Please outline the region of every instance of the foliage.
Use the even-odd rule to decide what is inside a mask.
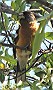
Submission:
[[[15,69],[16,71],[17,63],[17,59],[14,59],[13,49],[14,48],[12,47],[17,48],[17,47],[14,42],[14,38],[15,39],[17,35],[16,31],[18,30],[20,24],[19,21],[22,16],[23,12],[29,7],[29,11],[33,11],[34,12],[37,19],[37,23],[39,23],[40,24],[38,30],[35,34],[32,50],[32,57],[28,62],[26,66],[26,72],[24,72],[27,76],[26,75],[27,81],[23,83],[20,84],[22,85],[20,85],[16,83],[13,87],[12,89],[9,82],[11,81],[9,77],[8,80],[6,81],[8,81],[7,85],[2,87],[2,90],[16,90],[16,88],[21,88],[28,87],[29,85],[30,89],[31,90],[42,90],[43,87],[46,87],[46,90],[52,90],[53,88],[53,28],[52,26],[53,22],[50,27],[52,31],[52,32],[50,31],[49,33],[48,29],[45,33],[46,24],[47,25],[49,21],[53,20],[53,6],[52,2],[53,0],[43,0],[43,6],[42,4],[42,0],[39,3],[38,0],[11,0],[11,6],[8,6],[5,2],[10,0],[2,0],[2,2],[0,2],[0,38],[1,36],[0,41],[0,81],[3,83],[5,79],[6,74],[8,77],[12,76],[12,80],[14,79],[15,81],[16,77],[15,76],[16,74]],[[32,72],[30,71],[33,70],[34,74],[33,76],[28,73]],[[42,49],[42,43],[44,44],[43,47],[44,46]],[[7,14],[11,14],[10,16]],[[13,72],[10,71],[14,70],[13,71]],[[10,50],[10,54],[9,52]],[[44,48],[45,47],[47,48]]]

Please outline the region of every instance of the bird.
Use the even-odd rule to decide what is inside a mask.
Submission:
[[[24,11],[23,14],[24,17],[21,18],[20,21],[19,36],[19,38],[20,39],[16,40],[16,45],[22,48],[16,48],[16,55],[19,65],[19,69],[21,70],[17,73],[18,77],[19,75],[21,76],[17,78],[17,82],[21,81],[20,80],[24,82],[26,81],[26,73],[25,73],[21,75],[20,74],[24,71],[26,70],[26,66],[29,56],[31,53],[32,48],[32,44],[34,36],[37,31],[38,27],[37,29],[37,24],[36,17],[35,17],[33,12],[28,11]],[[26,47],[26,49],[20,49],[23,48]]]

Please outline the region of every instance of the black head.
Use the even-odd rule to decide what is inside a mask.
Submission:
[[[26,11],[24,12],[23,13],[23,14],[25,18],[28,22],[34,21],[35,19],[34,13],[30,11]]]

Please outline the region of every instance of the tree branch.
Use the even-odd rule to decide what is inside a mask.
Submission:
[[[30,67],[31,69],[34,65],[39,59],[43,54],[42,54],[39,56],[35,59],[34,58],[34,62],[24,71],[19,75],[16,77],[16,76],[13,78],[8,80],[11,80],[19,77],[25,73],[30,70]]]
[[[42,50],[42,52],[40,53],[43,53],[38,56],[38,57],[34,59],[32,64],[24,71],[22,73],[16,77],[16,76],[11,79],[8,80],[11,80],[19,77],[25,73],[30,70],[30,67],[31,69],[34,65],[37,66],[38,64],[35,65],[35,64],[39,59],[42,55],[49,53],[53,52],[53,48],[49,50]]]
[[[48,7],[53,10],[53,5],[48,2],[44,0],[34,0],[41,4],[46,6],[47,7]]]
[[[0,2],[0,12],[2,12],[14,15],[21,16],[23,15],[23,11],[22,13],[19,13],[11,9],[11,7],[7,5],[3,5],[5,4]],[[43,11],[39,9],[30,9],[27,11],[31,11],[37,13],[41,13]],[[51,10],[47,8],[48,12],[51,12]],[[36,15],[38,14],[34,14],[38,17],[40,17]]]
[[[18,13],[8,8],[7,8],[0,6],[0,12],[2,12],[10,14],[18,15]]]
[[[53,4],[50,3],[45,0],[29,0],[29,2],[34,1],[35,1],[41,4],[42,5],[43,5],[53,10]],[[26,1],[27,1],[28,0],[26,0]]]

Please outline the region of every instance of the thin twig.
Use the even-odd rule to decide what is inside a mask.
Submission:
[[[34,65],[39,59],[43,54],[42,54],[39,56],[35,59],[34,58],[34,62],[24,71],[19,75],[16,77],[14,77],[11,79],[10,80],[14,79],[19,77],[25,73],[30,70],[30,67],[31,69]]]
[[[31,83],[26,80],[26,81],[29,86],[33,86],[30,84]]]
[[[12,47],[17,48],[18,48],[22,50],[24,50],[29,46],[27,45],[23,47],[18,46],[13,44],[8,44],[0,42],[0,46],[10,47],[14,48]]]
[[[53,48],[52,50],[43,50],[41,55],[34,59],[32,64],[24,71],[19,75],[16,77],[16,76],[8,80],[11,80],[19,77],[31,69],[34,65],[39,59],[42,55],[52,52],[53,52]]]
[[[32,81],[36,80],[34,77],[30,76],[26,76],[26,78],[30,79]]]
[[[45,0],[33,0],[31,1],[35,1],[41,4],[42,5],[46,5],[44,6],[48,7],[53,10],[53,4],[50,3]]]
[[[46,7],[43,5],[42,6],[46,11],[50,13],[52,10],[50,8]]]
[[[45,45],[48,50],[48,47],[44,41],[43,42]]]
[[[46,39],[43,39],[49,43],[53,44],[52,42]]]
[[[0,12],[8,13],[9,14],[18,15],[19,17],[18,13],[10,9],[0,6]]]
[[[18,14],[18,12],[14,11],[11,9],[0,6],[0,12],[2,12],[14,15],[21,16],[23,15],[23,12]],[[38,9],[31,9],[27,11],[38,12],[42,12],[42,10]]]

